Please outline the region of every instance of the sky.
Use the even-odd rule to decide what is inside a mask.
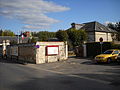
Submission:
[[[0,29],[6,30],[4,29],[10,30],[16,33],[22,31],[44,31],[55,32],[59,30],[65,30],[71,27],[71,23],[76,23],[80,24],[88,22],[97,21],[103,24],[109,23],[110,22],[114,23],[120,21],[120,0],[0,0]]]

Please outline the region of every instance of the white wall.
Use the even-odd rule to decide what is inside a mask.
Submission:
[[[111,33],[108,33],[108,41],[112,41]]]
[[[99,40],[102,36],[104,42],[107,42],[112,41],[111,33],[99,32],[95,32],[95,42],[99,42]]]

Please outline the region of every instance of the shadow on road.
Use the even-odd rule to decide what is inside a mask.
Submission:
[[[13,90],[114,90],[112,89],[116,90],[116,87],[112,88],[114,87],[111,85],[106,85],[102,83],[94,81],[84,79],[80,78],[71,77],[65,76],[47,76],[49,77],[37,78],[32,78],[27,80],[27,81],[20,83],[19,83],[15,85],[11,86]]]
[[[86,77],[100,80],[112,82],[111,83],[110,85],[116,86],[120,86],[120,64],[117,63],[119,62],[111,62],[110,64],[104,63],[102,63],[96,64],[91,61],[84,61],[80,64],[91,65],[98,65],[102,67],[103,66],[109,66],[113,68],[111,69],[106,69],[101,71],[97,71],[101,73],[99,74],[100,73],[96,74],[80,74],[82,73],[78,74],[74,74],[77,75]]]
[[[120,66],[120,63],[116,62],[112,62],[108,64],[109,63],[95,63],[91,60],[87,61],[85,61],[80,64],[92,65],[97,65],[110,66]]]
[[[110,84],[108,85],[117,86],[115,87],[119,86],[120,88],[120,76],[119,78],[120,74],[120,73],[115,73],[117,74],[74,74],[77,75],[82,76],[93,79],[105,81],[110,82]],[[111,71],[111,73],[112,73],[112,72]]]
[[[6,63],[17,64],[21,64],[26,65],[28,63],[14,59],[2,58],[0,58],[0,63]]]

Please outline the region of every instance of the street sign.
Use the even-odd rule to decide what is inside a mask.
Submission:
[[[103,38],[101,36],[99,40],[101,42],[103,42]]]

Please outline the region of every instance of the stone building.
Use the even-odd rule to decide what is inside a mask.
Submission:
[[[116,33],[118,31],[113,30],[102,24],[98,22],[94,21],[95,22],[91,22],[80,24],[72,23],[71,25],[73,26],[70,28],[76,28],[77,30],[82,29],[86,31],[88,36],[88,41],[86,42],[99,42],[99,39],[102,38],[103,38],[103,42],[109,42],[114,41],[112,40],[116,37],[113,36],[113,33]]]
[[[30,62],[38,64],[43,63],[55,62],[57,61],[66,60],[68,57],[68,50],[67,41],[66,43],[64,42],[35,42],[37,43],[29,44],[21,44],[11,45],[7,46],[6,53],[7,57],[12,59],[16,58],[14,59],[18,59],[18,61]]]

